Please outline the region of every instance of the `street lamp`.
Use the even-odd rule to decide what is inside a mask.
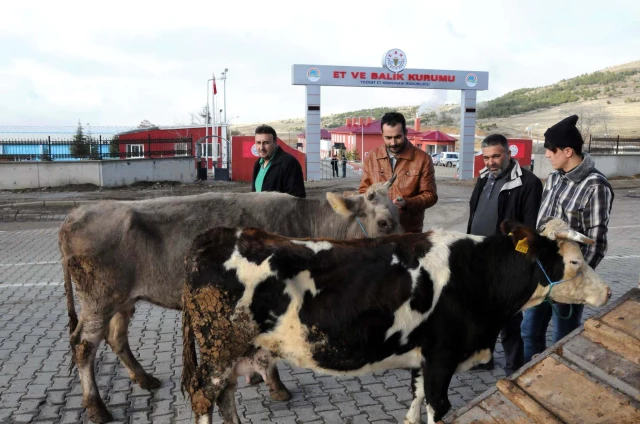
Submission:
[[[225,68],[223,72],[222,71],[222,75],[221,79],[225,82],[223,82],[224,95],[223,99],[224,119],[225,124],[227,123],[226,114],[227,110],[226,105],[226,83],[228,68]]]
[[[363,167],[364,165],[364,158],[365,154],[364,149],[364,123],[361,122],[361,128],[362,134],[361,134],[362,152],[362,157],[361,159]]]

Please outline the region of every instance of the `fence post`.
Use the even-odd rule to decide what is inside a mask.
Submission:
[[[102,139],[100,134],[99,136],[99,144],[98,148],[99,154],[99,160],[101,160],[103,159],[102,152]]]
[[[147,157],[151,158],[151,136],[149,132],[148,137],[148,148],[149,156]]]
[[[51,151],[51,137],[49,134],[48,139],[48,157],[50,161],[53,161],[53,157]]]
[[[589,137],[590,135],[589,146],[589,153],[591,153],[591,146],[592,136],[590,133]]]
[[[616,144],[616,154],[619,154],[619,141],[620,137],[618,134]]]

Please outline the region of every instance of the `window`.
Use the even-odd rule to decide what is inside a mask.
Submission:
[[[126,156],[128,158],[143,158],[144,156],[144,146],[141,144],[129,144],[127,145]]]
[[[174,150],[175,148],[175,156],[187,156],[189,152],[188,145],[188,143],[175,143]]]

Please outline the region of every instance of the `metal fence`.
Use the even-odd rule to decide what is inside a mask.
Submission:
[[[72,139],[52,139],[48,137],[44,139],[20,140],[0,140],[0,161],[40,161],[71,160],[96,160],[119,159],[154,158],[184,156],[193,156],[193,140],[191,136],[182,138],[153,138],[149,137],[136,139],[121,139],[117,138],[105,139],[101,137],[95,138],[87,138],[81,141],[76,141]]]
[[[640,138],[636,137],[622,137],[618,136],[614,137],[598,137],[590,136],[587,148],[588,153],[594,155],[627,154],[640,154]]]

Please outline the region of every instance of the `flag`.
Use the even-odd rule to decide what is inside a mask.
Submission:
[[[214,75],[213,80],[213,95],[216,95],[217,93],[216,80]]]

